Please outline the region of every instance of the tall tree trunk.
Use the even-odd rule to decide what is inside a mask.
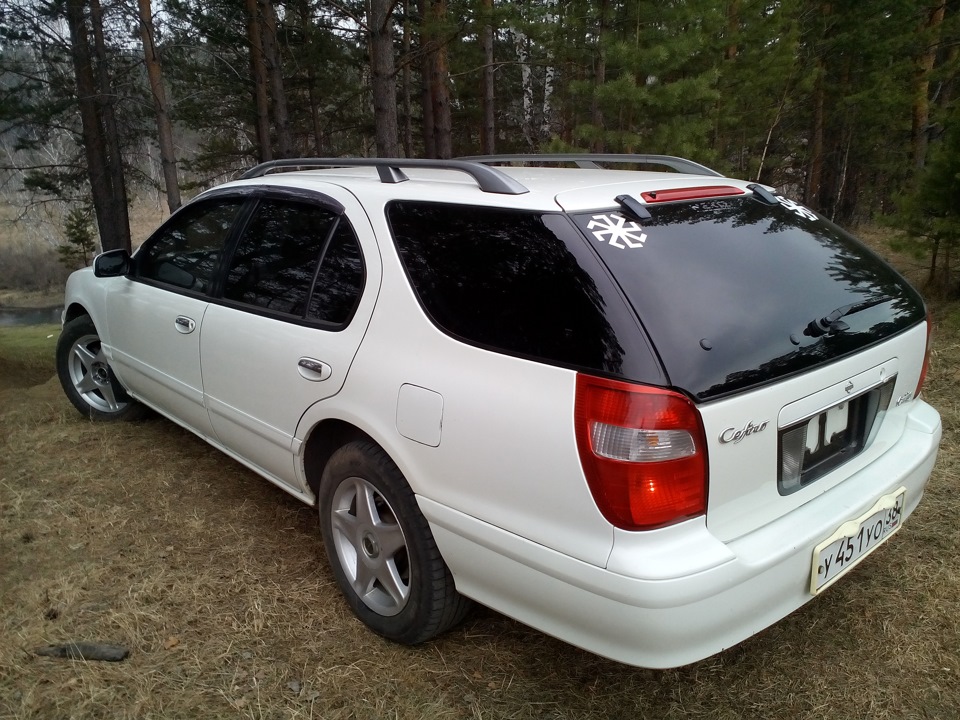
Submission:
[[[949,107],[955,95],[956,73],[957,62],[960,57],[960,45],[953,45],[947,52],[946,59],[944,65],[955,70],[947,77],[940,92],[938,102],[940,108],[945,108]]]
[[[144,57],[149,82],[153,96],[161,161],[168,206],[171,213],[177,210],[182,205],[177,174],[177,167],[171,122],[169,115],[160,61],[156,51],[152,10],[150,0],[138,0],[138,4],[141,38],[144,50]]]
[[[411,53],[412,45],[410,15],[410,0],[404,0],[403,12],[404,16],[403,27],[403,50],[405,61],[403,65],[401,96],[404,120],[403,125],[402,143],[405,157],[413,157],[413,129],[411,87],[412,77],[411,64],[409,60]]]
[[[533,151],[537,144],[534,113],[534,99],[533,76],[529,60],[529,38],[525,33],[517,29],[513,29],[510,33],[513,37],[516,56],[520,71],[521,83],[522,119],[522,131],[529,150]]]
[[[738,53],[738,39],[740,23],[741,0],[729,0],[727,8],[727,34],[728,40],[725,52],[725,59],[730,60],[735,59]]]
[[[422,91],[421,95],[422,115],[422,131],[424,146],[424,156],[428,158],[437,158],[436,141],[433,108],[433,90],[434,86],[433,77],[435,73],[435,57],[432,51],[432,32],[430,26],[430,0],[417,0],[417,5],[420,23],[419,42]]]
[[[431,82],[430,92],[432,103],[435,149],[437,158],[447,159],[452,157],[452,128],[451,105],[449,86],[449,71],[447,45],[438,29],[443,27],[446,21],[447,9],[446,0],[432,0],[430,23],[435,30]]]
[[[495,154],[495,98],[494,37],[493,0],[481,0],[482,16],[481,39],[484,62],[482,77],[482,108],[481,153],[486,154]]]
[[[262,37],[261,33],[257,0],[245,0],[248,23],[247,27],[250,50],[251,73],[254,81],[254,94],[256,109],[256,134],[259,147],[259,158],[262,163],[273,159],[272,145],[270,134],[268,80],[264,58]]]
[[[816,69],[816,77],[812,100],[813,108],[813,114],[809,145],[810,149],[805,197],[805,202],[816,209],[820,208],[820,195],[823,176],[824,154],[825,75],[826,71],[822,60],[818,59]]]
[[[270,89],[277,140],[277,152],[280,158],[288,158],[293,156],[293,145],[287,101],[284,86],[281,59],[277,37],[277,20],[272,0],[258,0],[262,35],[263,50],[270,81]]]
[[[541,121],[539,130],[538,147],[540,141],[551,136],[553,129],[553,101],[554,83],[556,75],[556,69],[554,65],[554,53],[552,48],[548,46],[546,54],[546,65],[544,69],[544,83]],[[555,13],[556,5],[548,2],[545,7],[546,14],[544,18],[546,24],[550,26],[557,26],[558,18]]]
[[[927,17],[919,35],[925,43],[917,60],[914,75],[914,93],[912,117],[912,149],[913,163],[916,168],[922,168],[925,163],[929,138],[929,79],[935,63],[940,34],[940,27],[943,21],[946,3],[942,2],[927,9]]]
[[[103,251],[125,247],[116,232],[111,212],[111,201],[110,180],[104,134],[97,106],[94,74],[85,18],[84,17],[84,0],[70,0],[66,3],[67,19],[71,38],[70,49],[76,84],[78,104],[81,118],[83,143],[91,192],[102,247]]]
[[[610,4],[609,0],[601,0],[599,8],[599,15],[597,49],[595,61],[594,82],[594,91],[592,99],[591,116],[591,122],[595,129],[596,135],[592,148],[593,152],[603,152],[605,148],[605,143],[603,139],[604,124],[605,120],[599,100],[599,90],[606,81],[606,51],[604,45],[604,40],[608,24],[609,8]]]
[[[434,125],[432,92],[433,58],[429,55],[422,58],[421,67],[423,87],[421,95],[422,103],[422,130],[424,146],[424,157],[429,158],[437,158],[435,129]]]
[[[319,103],[317,95],[317,78],[313,62],[306,64],[308,98],[312,130],[314,150],[315,156],[323,157],[323,132],[320,118]],[[311,35],[311,14],[309,0],[299,0],[297,5],[300,22],[300,30],[306,43],[314,42]]]
[[[112,215],[124,230],[126,247],[130,244],[128,207],[119,130],[116,120],[116,92],[109,76],[107,52],[103,31],[103,16],[99,0],[89,0],[94,43],[94,48],[97,88],[97,99],[102,119],[111,181],[111,201],[113,205]]]
[[[371,69],[371,80],[375,125],[375,139],[378,156],[392,158],[399,156],[395,68],[391,11],[393,6],[392,0],[369,0],[367,19],[369,31],[369,41],[368,45]]]
[[[84,14],[85,0],[69,0],[66,5],[68,25],[70,29],[70,51],[77,87],[77,94],[90,189],[97,218],[97,227],[100,233],[100,246],[103,250],[130,249],[130,223],[127,215],[126,192],[117,126],[109,99],[103,95],[105,86],[109,92],[109,81],[106,75],[106,49],[103,42],[103,20],[99,4],[90,7],[90,18],[94,36],[94,45],[92,53]],[[104,117],[104,109],[110,110],[108,118]],[[95,60],[100,62],[95,75]]]

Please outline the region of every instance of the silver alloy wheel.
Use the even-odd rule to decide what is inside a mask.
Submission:
[[[67,363],[67,368],[70,380],[79,395],[93,408],[104,413],[117,413],[125,409],[129,403],[117,400],[107,359],[103,353],[100,338],[96,335],[87,334],[77,339],[70,348]]]
[[[333,539],[339,563],[353,589],[367,607],[382,616],[398,615],[406,605],[410,595],[409,557],[405,538],[392,507],[374,485],[359,477],[348,477],[336,488],[330,512]]]

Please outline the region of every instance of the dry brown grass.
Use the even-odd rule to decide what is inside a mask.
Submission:
[[[960,305],[937,305],[935,354],[925,395],[943,414],[945,432],[941,455],[924,502],[902,531],[847,579],[797,612],[747,642],[700,663],[672,671],[643,671],[594,657],[482,608],[440,640],[414,648],[397,647],[367,632],[341,601],[324,558],[314,512],[161,418],[137,424],[95,425],[81,418],[65,400],[55,379],[32,388],[0,386],[0,718],[552,718],[724,718],[957,718],[960,713],[960,504],[957,491],[960,407]],[[119,664],[60,660],[33,656],[32,648],[72,640],[98,640],[130,646],[131,658]]]

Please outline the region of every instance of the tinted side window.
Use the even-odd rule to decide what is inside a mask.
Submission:
[[[224,298],[287,314],[303,316],[322,250],[337,220],[337,215],[327,209],[315,205],[265,200],[259,206],[239,242],[230,264],[224,290]]]
[[[244,201],[240,199],[224,199],[198,203],[186,208],[176,215],[153,236],[137,255],[137,277],[203,293],[209,289],[211,280],[223,251],[226,240],[233,223]]]
[[[660,380],[659,372],[641,338],[635,320],[626,315],[626,307],[610,283],[589,250],[564,215],[404,201],[392,203],[387,211],[396,244],[412,284],[425,310],[439,327],[469,342],[523,356],[651,381]]]
[[[355,233],[345,218],[341,217],[328,248],[324,254],[309,305],[307,317],[321,320],[335,324],[344,324],[349,320],[358,303],[364,282],[364,270],[360,248]]]

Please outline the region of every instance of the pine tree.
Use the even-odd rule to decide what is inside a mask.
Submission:
[[[89,209],[83,208],[74,208],[69,211],[65,219],[63,231],[64,237],[63,243],[57,247],[60,260],[70,271],[89,265],[96,247],[96,243],[92,228]]]

